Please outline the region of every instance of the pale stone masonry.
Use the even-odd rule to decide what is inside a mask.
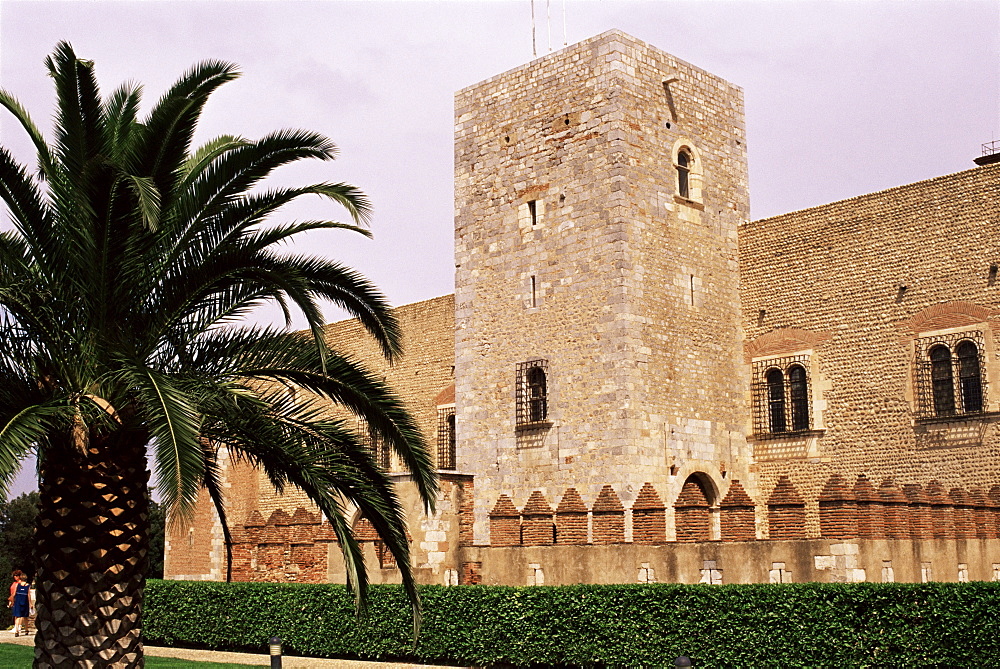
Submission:
[[[748,214],[745,138],[741,89],[620,32],[610,31],[458,92],[455,101],[456,293],[456,399],[459,461],[477,474],[476,541],[487,541],[487,514],[500,493],[508,495],[519,508],[536,489],[555,501],[571,486],[591,505],[603,486],[610,484],[628,507],[646,481],[660,488],[664,498],[675,499],[688,474],[699,472],[717,504],[727,485],[723,472],[745,475],[749,461],[744,438],[746,379],[741,358],[735,233]],[[536,358],[548,361],[549,426],[519,431],[515,423],[516,365]],[[674,164],[682,147],[694,157],[689,198],[679,197]]]
[[[332,347],[362,362],[399,392],[419,422],[442,473],[436,514],[424,515],[415,489],[393,459],[372,448],[395,479],[405,507],[417,580],[435,584],[703,583],[997,580],[1000,572],[1000,164],[983,167],[749,223],[742,90],[619,31],[609,31],[458,92],[455,101],[455,294],[397,308],[407,353],[388,367],[357,321],[333,322],[325,332]],[[298,490],[276,496],[264,477],[245,467],[227,465],[224,470],[237,580],[342,581],[345,576],[332,530]],[[222,526],[205,497],[191,525],[171,528],[165,573],[172,578],[221,579],[225,572]],[[400,574],[365,518],[352,519],[374,582],[397,582]]]

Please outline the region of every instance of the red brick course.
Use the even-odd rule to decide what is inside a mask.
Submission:
[[[710,540],[710,506],[702,488],[694,478],[689,478],[685,483],[674,504],[676,535],[677,542],[694,542]]]
[[[933,527],[933,537],[948,539],[955,537],[954,512],[954,503],[941,485],[936,479],[927,484],[926,493],[931,510],[931,515]]]
[[[805,503],[787,476],[781,476],[768,501],[769,538],[773,540],[781,540],[805,538]]]
[[[610,485],[604,485],[595,502],[592,510],[593,520],[593,544],[609,544],[624,543],[625,539],[624,509],[619,498]]]
[[[520,513],[513,504],[511,499],[506,495],[501,495],[489,515],[490,523],[490,544],[494,546],[511,546],[520,545],[521,536],[520,521]]]
[[[911,539],[911,534],[908,502],[906,497],[891,477],[887,477],[883,481],[878,491],[881,498],[884,510],[884,521],[885,537],[892,539]]]
[[[555,525],[553,519],[554,511],[541,491],[536,490],[532,492],[521,514],[521,544],[526,546],[551,545],[555,543]]]
[[[907,484],[902,487],[908,503],[910,530],[913,539],[929,539],[934,537],[934,529],[930,503],[921,484]]]
[[[818,504],[819,508],[820,536],[824,538],[833,538],[842,539],[853,538],[857,536],[857,509],[852,489],[844,478],[838,474],[834,474],[828,480],[819,497]]]
[[[556,510],[556,543],[561,544],[586,544],[588,540],[588,510],[577,490],[571,487],[566,490]]]
[[[721,541],[748,541],[756,539],[755,518],[755,506],[752,499],[748,495],[739,480],[734,478],[726,495],[720,504]]]
[[[666,507],[650,482],[646,482],[641,489],[632,507],[633,543],[652,545],[666,543]]]
[[[857,508],[857,537],[865,539],[880,539],[886,537],[884,506],[881,498],[876,491],[870,480],[863,474],[859,474],[856,481],[853,491]]]

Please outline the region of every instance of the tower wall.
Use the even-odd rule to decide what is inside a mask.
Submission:
[[[520,509],[534,489],[554,500],[574,486],[589,506],[607,483],[629,508],[643,483],[651,482],[669,505],[690,473],[700,472],[709,480],[715,506],[729,487],[723,472],[745,473],[746,380],[741,358],[735,230],[748,214],[742,92],[727,82],[617,31],[610,31],[456,93],[456,399],[459,469],[477,472],[476,540],[486,542],[485,516],[501,494],[507,494]],[[518,425],[517,365],[543,359],[547,367],[547,420],[526,428]],[[679,196],[675,159],[684,146],[693,160],[688,197]]]

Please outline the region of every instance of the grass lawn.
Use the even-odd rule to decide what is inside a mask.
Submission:
[[[179,669],[185,667],[193,667],[199,669],[251,669],[255,666],[263,667],[268,665],[252,665],[208,662],[193,662],[189,660],[161,657],[147,656],[145,666],[149,669]],[[32,647],[13,644],[0,643],[0,667],[15,669],[21,667],[31,667],[34,656],[34,651]]]

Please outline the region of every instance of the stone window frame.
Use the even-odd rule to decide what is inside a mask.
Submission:
[[[674,184],[674,199],[676,203],[702,210],[704,209],[703,194],[705,180],[703,160],[695,144],[687,138],[680,138],[675,141],[671,151],[672,169],[672,180]],[[681,173],[686,174],[687,184],[687,194],[682,194]],[[684,165],[681,160],[682,155],[688,156],[688,164]]]
[[[515,389],[515,426],[519,429],[527,429],[551,426],[551,385],[549,377],[548,359],[535,358],[517,364],[516,368]],[[540,374],[542,381],[540,393],[538,383],[532,383],[532,378],[537,379]]]
[[[914,411],[918,420],[958,420],[979,418],[988,412],[989,404],[989,395],[987,346],[988,330],[983,328],[954,328],[949,330],[930,333],[921,333],[914,338],[913,377],[915,382]],[[962,380],[972,378],[963,371],[963,358],[958,355],[958,350],[969,344],[975,346],[978,384],[971,394],[972,386],[967,386]],[[942,379],[939,371],[941,361],[947,364],[947,377]],[[947,351],[947,359],[938,357],[937,362],[933,358],[936,351]],[[969,406],[972,393],[978,396],[978,406]],[[951,387],[942,392],[941,381],[945,381]]]

